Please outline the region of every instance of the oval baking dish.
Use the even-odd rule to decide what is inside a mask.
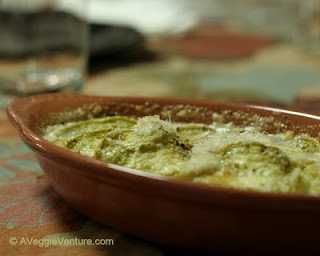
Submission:
[[[92,159],[56,146],[42,138],[39,127],[45,125],[111,115],[128,115],[141,116],[158,114],[163,117],[169,113],[173,121],[208,123],[212,122],[213,113],[226,111],[228,119],[232,120],[232,113],[240,113],[239,124],[249,122],[252,116],[270,118],[269,133],[284,128],[299,133],[308,133],[312,136],[317,136],[320,131],[320,117],[286,110],[257,106],[198,100],[125,97],[110,97],[88,96],[76,94],[43,94],[20,99],[15,101],[8,106],[7,113],[10,120],[17,129],[22,139],[33,151],[55,190],[59,194],[73,207],[84,214],[104,224],[130,234],[165,245],[207,253],[240,251],[244,252],[294,252],[301,251],[310,253],[316,251],[320,224],[320,196],[297,195],[248,191],[200,184],[157,175]]]

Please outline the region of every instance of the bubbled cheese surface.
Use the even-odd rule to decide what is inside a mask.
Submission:
[[[272,134],[261,132],[257,127],[238,127],[232,124],[214,123],[210,125],[174,123],[162,120],[157,116],[148,116],[137,119],[121,116],[109,117],[49,126],[44,129],[44,138],[60,146],[83,155],[104,161],[144,171],[217,186],[224,186],[241,189],[273,192],[294,193],[316,195],[320,195],[320,144],[318,140],[305,134],[295,135],[291,132]]]

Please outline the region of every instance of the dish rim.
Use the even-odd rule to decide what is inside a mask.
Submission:
[[[54,94],[48,94],[36,95],[18,99],[10,103],[7,109],[7,114],[10,121],[18,131],[21,138],[36,154],[39,154],[48,159],[53,159],[65,165],[71,164],[79,168],[78,173],[92,179],[96,179],[103,183],[107,182],[116,186],[122,186],[126,189],[143,190],[143,188],[148,187],[156,191],[155,194],[162,196],[168,196],[173,199],[185,200],[195,203],[217,203],[217,199],[221,203],[227,200],[225,204],[229,205],[230,200],[235,200],[233,206],[253,206],[252,199],[261,199],[265,204],[262,208],[273,210],[268,205],[284,203],[288,208],[282,207],[284,211],[294,209],[298,211],[306,211],[315,210],[320,212],[320,195],[316,196],[304,194],[295,194],[249,190],[245,190],[227,187],[221,187],[168,177],[133,169],[126,167],[90,158],[68,150],[58,146],[42,138],[35,130],[30,127],[31,117],[37,114],[25,112],[35,104],[43,103],[54,100],[61,97],[65,98],[70,97],[80,99],[88,99],[92,104],[97,97],[106,101],[131,102],[166,102],[170,104],[207,105],[212,106],[216,104],[224,106],[226,109],[231,108],[239,108],[239,110],[261,110],[273,113],[281,113],[305,118],[312,119],[320,124],[320,117],[311,114],[283,109],[248,104],[244,104],[206,100],[146,97],[97,96],[69,93],[56,93]],[[300,209],[294,207],[299,202],[304,202],[307,207]],[[65,99],[65,108],[68,108],[68,101]],[[319,203],[319,206],[314,209],[315,203]],[[90,169],[90,173],[82,169]],[[240,200],[240,204],[236,203],[236,199]],[[48,111],[47,115],[53,113]]]

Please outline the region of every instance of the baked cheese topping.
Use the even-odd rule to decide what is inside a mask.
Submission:
[[[231,123],[226,124],[215,122],[210,125],[174,123],[162,120],[157,116],[148,116],[137,119],[121,116],[109,117],[49,126],[44,129],[44,138],[58,145],[70,150],[92,158],[148,172],[219,186],[226,186],[241,189],[275,192],[296,193],[315,195],[320,195],[320,144],[318,139],[305,134],[295,135],[291,132],[272,134],[260,131],[257,127],[250,126],[244,127],[238,127]]]

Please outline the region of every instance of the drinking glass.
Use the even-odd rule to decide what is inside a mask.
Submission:
[[[86,67],[88,52],[88,25],[86,21],[87,0],[2,0],[0,3],[0,105],[5,105],[11,98],[39,93],[62,91],[80,91],[85,80],[86,76]]]

